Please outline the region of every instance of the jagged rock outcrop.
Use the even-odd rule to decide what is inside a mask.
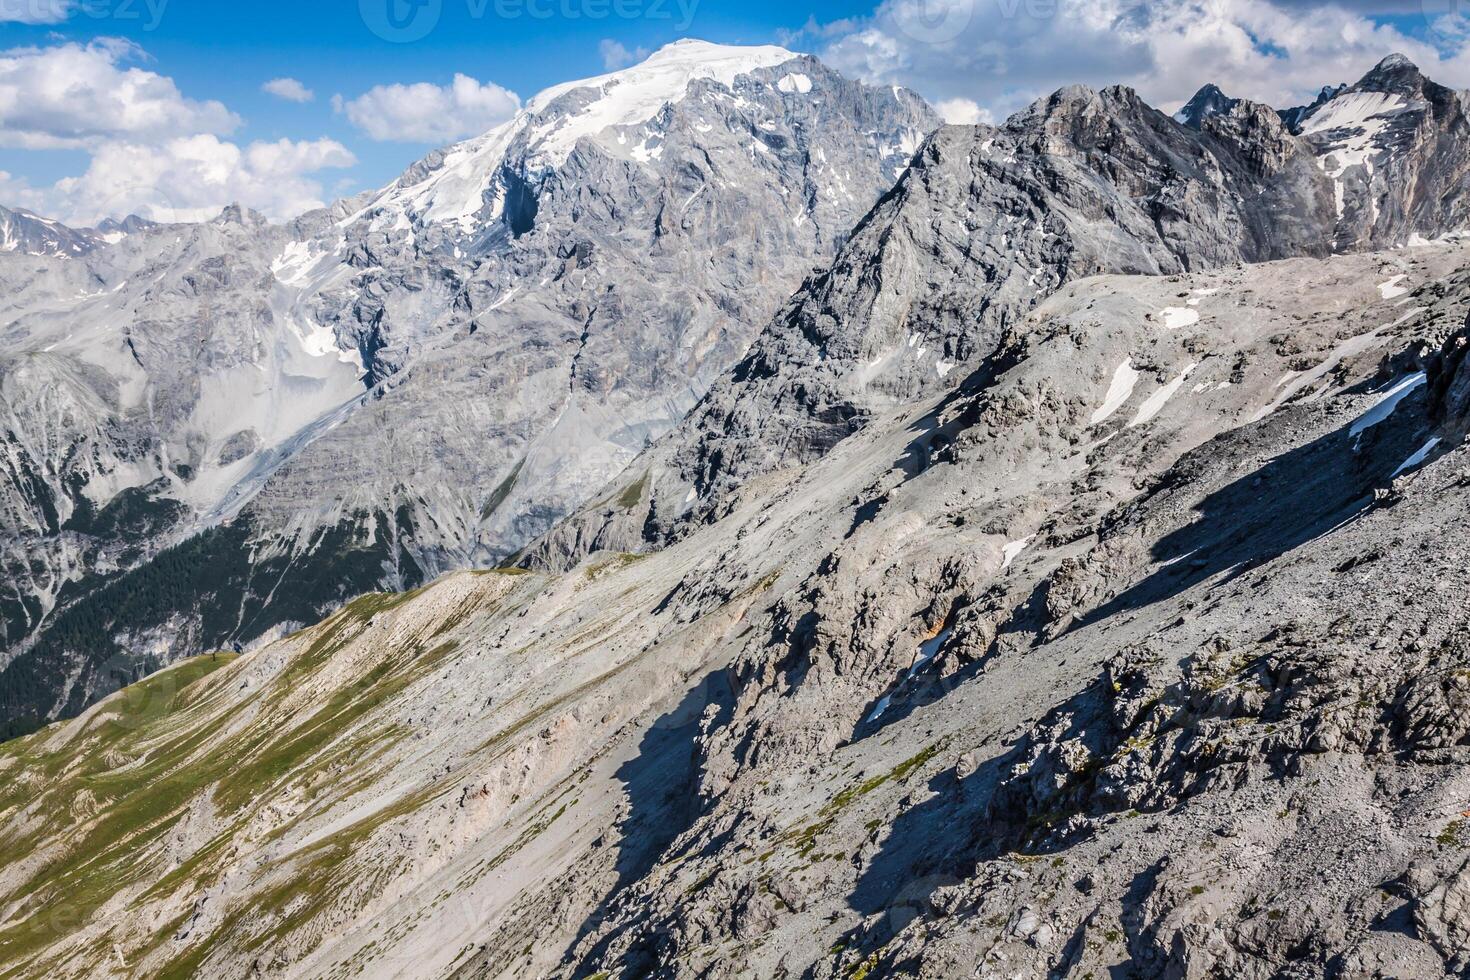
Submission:
[[[1437,356],[1430,360],[1427,368],[1430,409],[1434,417],[1461,437],[1470,427],[1470,366],[1467,362],[1467,355],[1470,351],[1470,322],[1465,328],[1452,333],[1445,341]]]

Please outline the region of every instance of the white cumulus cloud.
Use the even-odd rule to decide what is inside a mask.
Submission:
[[[13,208],[18,207],[44,214],[48,202],[44,194],[23,178],[18,177],[7,171],[0,170],[0,205]]]
[[[288,101],[299,103],[309,103],[315,98],[314,92],[297,79],[286,77],[271,79],[262,85],[262,91]]]
[[[158,220],[177,221],[203,220],[214,216],[226,205],[238,201],[275,219],[285,219],[322,205],[322,186],[312,175],[326,169],[350,167],[356,163],[355,155],[335,140],[256,142],[242,147],[208,133],[171,139],[158,144],[110,143],[97,149],[85,174],[60,180],[49,193],[64,220],[88,225],[103,217],[136,213]]]
[[[441,86],[426,82],[377,86],[355,99],[334,98],[334,108],[346,115],[351,123],[374,140],[428,143],[446,143],[482,133],[512,117],[520,108],[521,102],[517,94],[492,82],[482,83],[466,75],[456,74],[451,85]]]
[[[162,220],[195,220],[211,217],[228,204],[240,203],[280,220],[324,204],[320,172],[354,166],[357,159],[343,144],[331,139],[259,141],[245,145],[226,139],[242,121],[221,103],[185,98],[172,79],[136,65],[148,56],[130,42],[104,38],[86,45],[70,42],[0,51],[0,146],[16,149],[69,149],[85,151],[89,158],[84,172],[43,185],[0,171],[0,204],[18,205],[75,224],[91,224],[105,217],[136,213]]]
[[[972,125],[983,123],[990,123],[994,121],[990,112],[977,104],[974,100],[962,97],[955,97],[937,102],[934,107],[944,121],[951,124]]]
[[[875,82],[903,84],[958,112],[970,102],[998,119],[1067,83],[1131,85],[1156,106],[1172,110],[1206,82],[1217,82],[1228,94],[1280,106],[1296,104],[1325,84],[1354,81],[1391,51],[1407,54],[1431,77],[1454,88],[1470,85],[1470,54],[1441,27],[1438,48],[1341,5],[1276,4],[1265,0],[883,0],[869,17],[843,24],[839,32],[812,25],[804,32],[819,43],[819,53],[831,66]]]
[[[240,124],[239,118],[218,101],[197,101],[185,98],[170,78],[125,63],[142,57],[142,52],[128,41],[102,40],[85,45],[68,43],[47,47],[18,48],[0,52],[0,146],[35,149],[85,149],[113,139],[154,139],[201,132],[228,134]]]

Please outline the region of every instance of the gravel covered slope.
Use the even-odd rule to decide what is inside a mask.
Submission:
[[[1280,261],[1204,273],[1079,278],[1017,320],[959,384],[886,409],[820,459],[753,485],[725,518],[650,556],[598,554],[567,574],[455,574],[414,595],[365,598],[322,624],[227,663],[193,660],[106,701],[81,718],[0,748],[0,842],[15,857],[0,874],[0,959],[14,975],[417,976],[1076,976],[1416,976],[1452,972],[1465,942],[1464,729],[1463,433],[1470,404],[1464,359],[1470,249],[1450,243],[1382,253]]]

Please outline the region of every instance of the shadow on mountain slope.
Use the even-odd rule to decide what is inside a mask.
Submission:
[[[605,921],[612,919],[625,890],[645,878],[679,836],[689,828],[700,812],[694,786],[698,763],[697,741],[705,714],[713,706],[715,710],[712,726],[724,723],[734,702],[726,671],[715,670],[687,692],[676,707],[659,717],[642,737],[637,755],[621,765],[616,774],[627,796],[627,812],[617,826],[619,850],[615,865],[618,880],[583,924],[570,948],[575,951],[584,938],[596,932]],[[624,955],[624,966],[635,975],[641,975],[639,963],[646,958],[650,968],[656,951],[650,944],[635,942]],[[610,932],[584,953],[573,954],[583,965],[597,962],[607,951],[619,933]]]
[[[1152,573],[1073,623],[1074,629],[1165,600],[1200,582],[1223,574],[1225,583],[1331,532],[1374,508],[1375,490],[1387,486],[1398,469],[1426,441],[1421,392],[1414,393],[1378,424],[1354,433],[1357,420],[1274,458],[1191,505],[1198,518],[1157,540],[1150,552],[1159,565]],[[1148,521],[1148,512],[1168,509],[1171,495],[1189,493],[1189,484],[1208,477],[1206,470],[1219,453],[1220,438],[1183,458],[1142,506],[1146,511],[1138,521]],[[1238,431],[1221,438],[1239,441],[1251,438],[1251,433]]]
[[[1010,836],[1005,826],[991,826],[985,815],[1001,778],[1018,761],[1018,750],[1014,748],[982,764],[976,771],[960,779],[952,768],[940,772],[929,781],[928,788],[934,795],[916,806],[902,811],[893,821],[884,844],[858,878],[847,905],[864,916],[885,912],[887,919],[883,933],[896,932],[926,909],[929,898],[937,889],[964,881],[973,874],[976,863],[1003,854]]]
[[[1131,520],[1138,523],[1192,505],[1197,519],[1159,538],[1151,552],[1156,561],[1170,561],[1073,625],[1073,629],[1165,600],[1197,582],[1225,573],[1236,577],[1362,516],[1374,506],[1375,493],[1426,440],[1422,393],[1416,392],[1373,426],[1352,431],[1362,418],[1276,457],[1195,502],[1189,488],[1210,478],[1210,471],[1235,453],[1218,444],[1184,457]],[[929,782],[930,798],[898,815],[879,853],[862,874],[847,903],[865,916],[884,912],[895,930],[923,911],[934,890],[972,875],[975,863],[998,857],[1018,842],[1017,834],[1035,814],[1015,792],[996,794],[1001,781],[1017,761],[1024,742],[961,779],[948,769]],[[868,735],[924,704],[938,700],[967,678],[958,674],[947,682],[911,676],[914,693],[884,709],[883,718],[860,721],[855,737]],[[1065,702],[1077,734],[1106,728],[1100,689],[1093,684]],[[1259,439],[1259,432],[1238,431],[1221,438],[1239,440]],[[1044,587],[1030,601],[1031,606],[1045,603]]]

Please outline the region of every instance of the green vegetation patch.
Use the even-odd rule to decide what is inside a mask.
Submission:
[[[636,507],[642,500],[647,488],[650,477],[649,471],[645,471],[638,480],[624,489],[617,499],[617,506],[624,510],[630,510]]]
[[[944,740],[932,744],[886,773],[873,777],[839,792],[819,812],[819,819],[791,830],[784,834],[781,840],[792,845],[797,856],[803,860],[820,858],[815,852],[817,839],[833,826],[838,815],[858,799],[891,782],[902,782],[930,761],[943,749]],[[844,855],[829,855],[834,859],[841,859]]]
[[[248,823],[253,804],[292,779],[312,780],[340,762],[352,762],[332,777],[362,787],[362,766],[406,733],[383,727],[353,733],[369,713],[439,666],[456,650],[457,641],[405,643],[390,650],[364,675],[330,694],[319,708],[298,718],[283,710],[281,702],[358,635],[357,627],[415,597],[411,594],[362,596],[308,634],[308,647],[254,702],[259,712],[251,725],[227,738],[222,732],[238,716],[219,703],[233,681],[216,684],[205,679],[237,658],[217,655],[195,658],[130,686],[103,705],[97,719],[53,753],[45,749],[54,729],[0,747],[0,759],[13,760],[0,773],[0,829],[6,860],[23,860],[44,843],[54,848],[30,878],[0,901],[16,904],[12,924],[0,930],[0,961],[24,970],[49,945],[88,922],[100,906],[122,891],[151,884],[139,902],[156,899],[206,878],[225,857],[236,833]],[[252,942],[285,935],[327,907],[348,883],[362,877],[335,874],[381,820],[367,819],[328,840],[283,874],[287,883],[248,904],[255,911],[248,920],[231,919],[172,966],[175,976],[195,974],[215,942],[250,921]],[[207,794],[228,826],[176,868],[158,879],[157,846],[201,795]],[[307,792],[310,799],[327,787],[314,783]],[[392,875],[392,868],[374,868],[370,874]],[[258,922],[274,923],[262,937]],[[34,814],[36,819],[14,820],[21,812]]]
[[[936,742],[912,757],[904,761],[890,771],[857,784],[838,793],[821,811],[825,814],[834,814],[840,812],[857,799],[870,793],[889,782],[902,782],[915,771],[925,765],[941,751],[941,743]]]
[[[115,696],[103,708],[102,719],[52,754],[45,749],[53,728],[7,749],[18,761],[0,776],[0,813],[9,818],[22,809],[36,814],[35,832],[7,835],[3,841],[8,861],[33,856],[44,834],[55,834],[57,826],[78,825],[89,808],[80,804],[90,798],[100,810],[96,822],[62,833],[63,845],[31,878],[3,899],[18,904],[10,926],[0,930],[0,962],[23,966],[67,929],[85,922],[120,889],[142,881],[149,870],[142,855],[176,823],[188,802],[206,785],[205,775],[183,766],[179,751],[157,732],[178,714],[188,714],[189,688],[236,658],[206,654],[145,679]],[[128,760],[114,769],[108,760]]]

